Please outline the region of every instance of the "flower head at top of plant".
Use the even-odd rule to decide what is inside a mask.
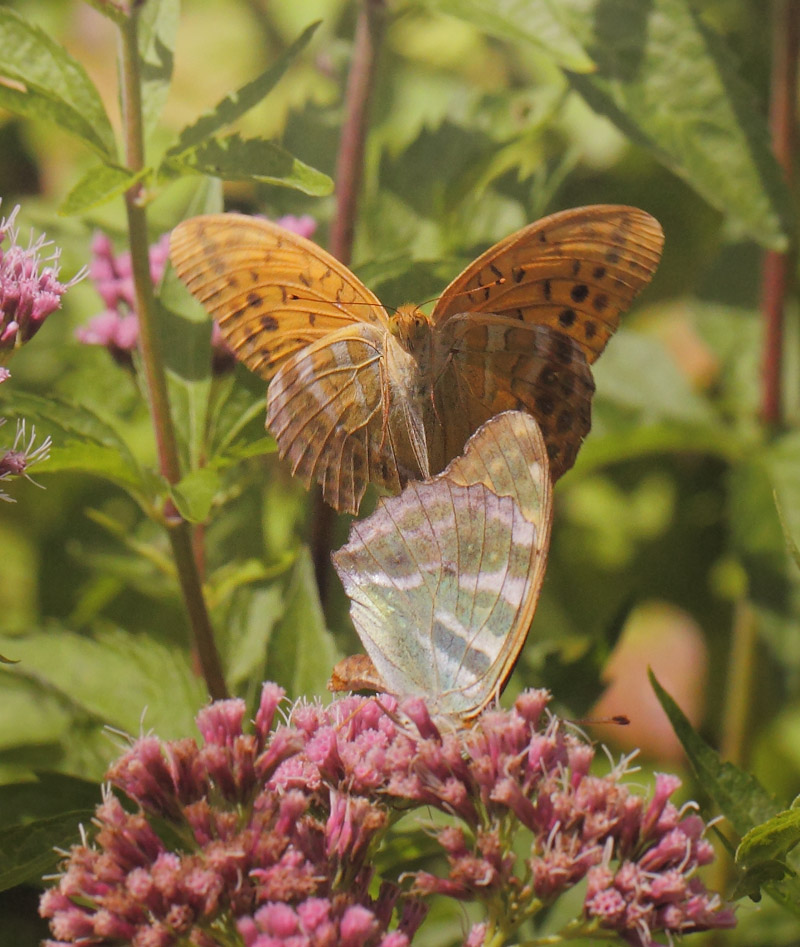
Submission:
[[[0,363],[8,359],[14,350],[31,339],[51,313],[60,308],[62,295],[73,285],[86,275],[83,269],[65,284],[58,280],[60,251],[56,248],[46,255],[53,244],[42,235],[35,241],[31,235],[27,248],[19,242],[19,231],[14,222],[20,209],[18,204],[8,217],[0,219]],[[2,247],[8,238],[8,247]]]
[[[700,817],[676,808],[669,798],[679,784],[673,776],[659,776],[650,802],[627,787],[623,765],[600,777],[589,773],[594,749],[546,712],[547,692],[526,692],[509,711],[486,711],[470,729],[440,728],[421,699],[347,697],[325,707],[298,701],[284,723],[275,724],[282,691],[274,684],[265,684],[253,728],[244,729],[245,703],[239,700],[215,702],[197,715],[203,745],[189,739],[163,743],[151,735],[138,740],[109,770],[108,779],[134,803],[124,807],[110,791],[96,810],[94,838],[72,847],[56,885],[43,895],[40,910],[50,921],[55,945],[129,943],[137,947],[231,944],[303,947],[408,947],[422,921],[430,895],[483,903],[487,919],[469,932],[467,945],[499,944],[584,878],[587,883],[582,910],[568,925],[570,937],[613,934],[642,947],[659,931],[675,934],[734,925],[733,912],[705,888],[696,872],[713,857]],[[376,874],[375,856],[397,816],[419,806],[427,822],[433,809],[441,814],[428,839],[445,870]]]

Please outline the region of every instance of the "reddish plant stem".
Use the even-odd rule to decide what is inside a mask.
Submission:
[[[787,184],[791,185],[795,137],[795,119],[797,103],[797,83],[798,51],[800,47],[800,2],[796,0],[776,0],[773,9],[772,65],[770,102],[770,128],[774,153],[784,172]],[[792,246],[788,252],[767,251],[764,260],[762,283],[762,309],[764,321],[764,345],[762,367],[762,420],[770,426],[778,426],[782,420],[781,388],[784,303],[790,284],[794,255]]]
[[[365,145],[369,121],[369,106],[374,85],[378,54],[384,30],[385,16],[385,0],[362,0],[357,21],[352,59],[345,96],[345,117],[340,140],[336,169],[336,209],[330,232],[330,251],[344,264],[349,265],[351,259],[357,209],[363,175]],[[332,532],[335,521],[334,511],[322,500],[321,491],[315,491],[311,540],[312,556],[321,600],[324,604],[327,598]]]
[[[155,301],[150,270],[146,213],[142,201],[142,184],[138,183],[125,193],[135,298],[139,327],[139,347],[155,436],[160,473],[170,485],[181,479],[181,465],[175,430],[170,410],[166,377],[157,322]],[[168,498],[163,511],[163,521],[168,533],[180,587],[193,637],[195,654],[212,699],[227,697],[227,690],[207,608],[202,583],[192,545],[192,530]],[[145,168],[145,160],[137,30],[138,7],[121,26],[121,100],[126,164],[129,170],[139,172]]]

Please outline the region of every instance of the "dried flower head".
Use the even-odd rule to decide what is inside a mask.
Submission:
[[[68,288],[84,277],[85,273],[81,271],[67,283],[60,282],[58,261],[60,252],[57,248],[43,256],[53,245],[42,236],[35,241],[31,235],[27,248],[19,244],[19,232],[14,222],[20,209],[18,204],[8,217],[0,220],[0,361],[8,358],[13,351],[33,337],[48,316],[60,307],[62,297]],[[3,249],[6,237],[10,245]]]
[[[235,699],[212,704],[197,716],[204,745],[188,739],[164,744],[152,737],[141,738],[109,771],[109,780],[135,803],[133,812],[109,792],[95,814],[96,837],[72,848],[57,885],[43,895],[40,911],[51,920],[52,947],[104,945],[118,940],[138,947],[242,943],[248,947],[408,947],[423,918],[427,896],[441,895],[485,904],[487,920],[473,927],[465,942],[471,947],[502,942],[581,879],[587,884],[582,913],[571,921],[564,937],[617,935],[638,947],[652,944],[656,931],[679,933],[733,925],[733,913],[705,889],[695,872],[712,858],[700,818],[677,809],[668,799],[679,783],[673,777],[659,776],[652,801],[646,802],[625,785],[623,765],[602,778],[589,774],[593,749],[546,712],[548,695],[541,690],[523,694],[510,711],[486,711],[469,730],[440,726],[420,699],[348,697],[325,707],[299,702],[284,725],[273,726],[282,691],[266,684],[252,733],[243,729],[244,703]],[[375,854],[398,814],[416,806],[445,815],[430,832],[447,868],[443,873],[416,871],[403,891],[403,877],[375,878]]]
[[[39,486],[29,475],[29,471],[32,466],[43,461],[48,458],[52,443],[49,435],[36,447],[35,427],[31,426],[29,438],[26,432],[26,423],[23,418],[17,421],[16,436],[10,448],[0,448],[0,481],[7,481],[17,477],[22,477]],[[0,490],[0,500],[14,502],[12,498]],[[0,417],[0,427],[5,423],[5,419]]]

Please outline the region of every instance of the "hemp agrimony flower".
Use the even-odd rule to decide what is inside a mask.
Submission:
[[[0,362],[6,361],[17,347],[30,340],[50,314],[60,307],[62,295],[85,275],[82,270],[66,284],[59,281],[59,250],[55,249],[46,257],[42,253],[53,245],[42,236],[35,241],[31,238],[26,248],[19,243],[19,232],[15,220],[20,208],[18,204],[8,217],[0,220]],[[9,244],[6,249],[2,245],[8,237]]]
[[[282,691],[267,683],[251,733],[243,729],[245,706],[241,700],[218,701],[199,713],[197,720],[204,742],[139,739],[108,772],[109,781],[134,803],[124,807],[109,790],[96,812],[94,838],[72,847],[56,886],[44,894],[39,910],[50,919],[54,947],[76,944],[92,947],[119,942],[139,947],[238,945],[261,947],[408,947],[423,919],[426,899],[438,895],[484,904],[487,917],[466,936],[469,947],[502,944],[577,883],[586,880],[581,911],[547,943],[569,938],[618,936],[630,944],[648,947],[659,930],[669,935],[734,925],[733,912],[705,888],[695,872],[713,858],[701,818],[677,809],[669,800],[679,781],[660,775],[650,802],[628,789],[623,765],[603,777],[590,774],[594,749],[545,710],[549,697],[543,690],[522,694],[510,711],[485,711],[468,730],[433,721],[423,700],[349,697],[324,707],[299,701],[283,725],[273,726]],[[441,815],[432,834],[445,870],[402,873],[402,866],[376,878],[375,855],[397,816],[417,807],[426,824],[435,808]]]

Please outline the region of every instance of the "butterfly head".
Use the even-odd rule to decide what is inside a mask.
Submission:
[[[401,305],[389,318],[390,328],[391,333],[407,351],[414,352],[419,350],[430,336],[432,325],[430,318],[418,307],[412,304]]]

